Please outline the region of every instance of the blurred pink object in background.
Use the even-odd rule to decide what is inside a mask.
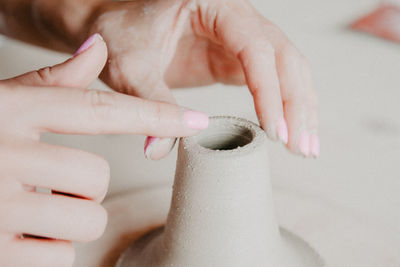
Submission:
[[[354,22],[351,26],[354,29],[376,35],[396,42],[400,42],[400,1],[395,1],[384,1],[373,11],[365,16]]]

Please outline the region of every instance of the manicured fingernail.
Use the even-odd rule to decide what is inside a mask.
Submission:
[[[310,137],[310,145],[311,153],[314,157],[318,157],[320,154],[320,143],[318,135],[314,134],[313,133]]]
[[[174,138],[159,138],[150,136],[146,138],[146,139],[144,147],[144,154],[147,159],[156,160],[162,159],[164,157],[171,151],[174,146],[176,139]]]
[[[299,139],[298,146],[300,151],[303,155],[308,156],[310,152],[310,138],[308,133],[307,132],[303,132],[300,137]]]
[[[286,122],[284,118],[282,118],[278,121],[277,126],[277,134],[280,140],[285,144],[289,143],[288,142],[288,130]]]
[[[91,47],[96,41],[98,39],[102,40],[103,39],[100,34],[96,33],[95,33],[86,40],[75,53],[74,56],[76,56],[82,53]]]
[[[207,115],[201,112],[194,111],[190,110],[185,110],[184,113],[183,117],[185,123],[188,128],[198,130],[202,130],[207,128],[209,123],[209,119]]]
[[[147,159],[151,159],[151,152],[154,147],[153,143],[154,144],[158,138],[156,137],[148,136],[145,141],[144,150],[144,154]]]

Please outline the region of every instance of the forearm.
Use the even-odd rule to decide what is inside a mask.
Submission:
[[[34,44],[53,49],[68,52],[73,52],[87,36],[92,15],[100,3],[108,0],[11,0],[0,0],[0,33],[4,34],[10,37]]]

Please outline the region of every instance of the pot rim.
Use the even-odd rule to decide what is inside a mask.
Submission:
[[[210,155],[210,154],[227,156],[228,155],[234,155],[247,154],[247,153],[255,150],[263,145],[266,141],[266,133],[255,123],[246,119],[232,116],[214,116],[209,118],[210,120],[209,127],[205,130],[194,136],[182,138],[181,141],[185,149],[190,148],[191,152],[198,154],[205,154]],[[223,129],[227,129],[226,133],[230,133],[237,131],[237,137],[240,136],[240,132],[245,132],[246,138],[250,140],[243,145],[239,145],[234,148],[229,148],[215,149],[207,147],[201,144],[201,139],[205,139],[210,136],[213,136],[212,131],[223,132]],[[233,133],[232,136],[236,136]]]

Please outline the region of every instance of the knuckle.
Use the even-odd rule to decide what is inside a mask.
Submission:
[[[273,44],[266,38],[263,37],[262,33],[260,33],[258,38],[251,43],[249,43],[244,46],[243,47],[243,51],[245,51],[248,53],[259,53],[259,51],[260,51],[264,52],[262,53],[270,57],[274,57],[275,55],[275,48]]]
[[[53,74],[53,68],[51,67],[46,67],[41,69],[40,69],[37,71],[36,72],[37,77],[40,82],[47,85],[53,85],[55,82],[55,78]]]
[[[163,110],[161,106],[161,104],[157,104],[155,105],[154,114],[154,123],[150,124],[155,126],[158,125],[159,125],[162,120],[163,114]]]
[[[85,90],[84,93],[84,97],[86,101],[89,105],[94,119],[97,120],[105,120],[109,118],[110,118],[114,101],[113,94],[109,92],[107,92],[96,90]]]
[[[140,99],[140,97],[137,101],[137,107],[136,112],[137,124],[142,126],[141,127],[144,131],[149,132],[155,127],[158,121],[160,121],[161,112],[158,103],[156,106],[152,105],[150,101],[145,99]]]
[[[281,50],[282,56],[284,58],[287,60],[293,61],[294,59],[298,59],[300,54],[296,47],[290,42],[288,40],[283,46]]]
[[[310,64],[308,60],[293,44],[289,42],[289,43],[286,44],[282,50],[282,56],[285,60],[285,62],[289,63],[293,62],[297,63],[295,65],[300,68],[304,70],[306,70],[310,69]]]
[[[271,53],[271,54],[275,54],[275,49],[273,45],[268,41],[269,42],[266,42],[264,43],[265,49]]]
[[[317,113],[318,109],[318,103],[314,93],[310,92],[303,91],[301,92],[293,95],[285,101],[285,105],[289,106],[293,109],[303,110],[304,111],[308,114],[310,114]]]
[[[261,44],[263,48],[263,52],[264,50],[266,54],[272,57],[275,57],[275,49],[273,45],[268,41],[265,41],[261,43]]]

